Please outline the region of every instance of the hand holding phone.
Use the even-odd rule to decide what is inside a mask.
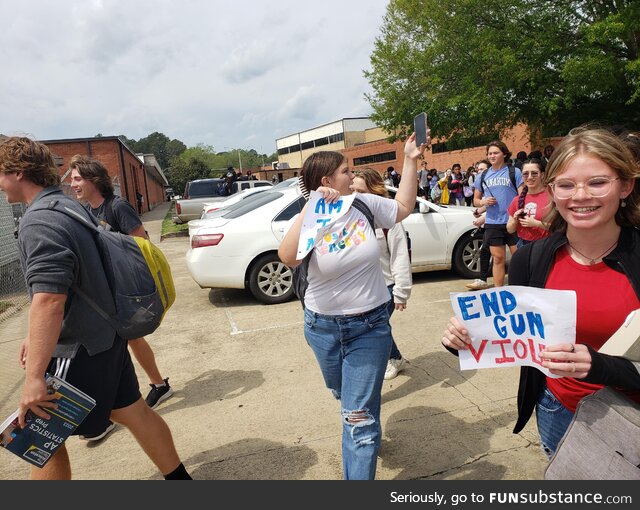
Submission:
[[[420,147],[422,145],[427,143],[427,133],[428,129],[427,118],[427,114],[423,112],[415,116],[414,121],[414,131],[416,135],[416,146]]]

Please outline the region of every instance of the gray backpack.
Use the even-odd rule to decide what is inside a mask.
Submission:
[[[302,303],[304,308],[304,298],[308,284],[307,277],[309,264],[313,249],[303,258],[302,263],[293,269],[293,287],[294,293]],[[367,219],[372,229],[375,230],[373,213],[371,211],[364,201],[356,197],[351,205],[362,212]]]
[[[573,419],[545,471],[544,478],[550,480],[640,480],[640,406],[612,388],[606,387],[580,400]]]
[[[126,340],[139,338],[152,333],[161,323],[165,310],[162,297],[143,253],[138,243],[149,243],[146,240],[107,230],[101,225],[97,224],[97,220],[83,209],[79,211],[61,204],[58,200],[53,200],[47,204],[36,208],[53,210],[65,215],[80,223],[94,234],[94,239],[104,267],[105,275],[113,296],[116,310],[115,315],[109,315],[82,289],[75,282],[70,288],[90,305],[100,316],[110,324],[120,337]]]

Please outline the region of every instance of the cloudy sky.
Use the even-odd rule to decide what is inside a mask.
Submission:
[[[0,31],[0,133],[8,135],[26,134],[41,140],[123,134],[137,140],[157,130],[190,146],[201,143],[213,146],[218,153],[230,148],[252,148],[264,154],[275,152],[275,139],[345,117],[367,116],[371,110],[363,95],[370,90],[362,70],[369,69],[374,40],[379,33],[388,0],[326,0],[310,3],[297,0],[248,1],[228,0],[0,0],[0,11],[5,22]]]

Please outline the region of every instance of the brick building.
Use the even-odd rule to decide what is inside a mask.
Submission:
[[[158,204],[166,200],[165,192],[168,182],[154,155],[150,154],[136,154],[116,136],[53,140],[42,140],[41,142],[48,146],[61,168],[63,187],[68,188],[70,181],[69,162],[74,155],[79,154],[98,160],[105,166],[112,178],[116,194],[126,198],[134,207],[138,206],[136,195],[138,191],[142,196],[141,213],[151,210]]]
[[[367,166],[375,169],[382,173],[391,165],[395,170],[402,166],[404,157],[404,141],[398,141],[391,143],[387,140],[388,134],[380,128],[376,126],[367,118],[344,119],[314,128],[276,140],[279,163],[289,165],[284,177],[290,177],[297,174],[305,159],[314,152],[321,150],[332,150],[342,152],[347,158],[350,166],[354,169]],[[441,172],[450,167],[455,163],[460,163],[463,170],[477,161],[486,157],[485,145],[449,151],[441,150],[445,144],[438,144],[439,140],[434,140],[431,150],[425,152],[428,168],[435,168]],[[514,155],[520,151],[530,152],[534,149],[541,149],[547,143],[557,144],[559,139],[541,140],[534,147],[524,125],[518,125],[501,138]]]

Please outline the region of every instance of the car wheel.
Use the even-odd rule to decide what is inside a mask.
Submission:
[[[249,289],[255,298],[261,302],[267,304],[274,304],[286,302],[292,298],[293,294],[293,271],[286,265],[281,262],[276,253],[261,256],[254,264],[249,275]]]
[[[471,235],[467,233],[459,240],[454,250],[452,264],[453,268],[461,277],[471,279],[479,278],[480,274],[480,252],[482,244],[482,239],[474,239]]]

